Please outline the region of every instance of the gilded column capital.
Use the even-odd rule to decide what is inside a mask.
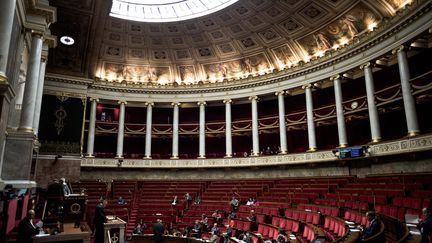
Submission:
[[[372,64],[371,62],[366,62],[366,63],[361,65],[360,68],[362,70],[368,68],[369,68],[373,65]]]
[[[302,85],[302,89],[309,89],[313,87],[314,86],[310,83],[308,84]]]
[[[248,99],[252,101],[253,100],[254,100],[258,101],[259,99],[259,97],[257,96],[250,96]]]
[[[145,102],[145,106],[154,106],[154,102]]]
[[[117,103],[121,105],[122,104],[126,105],[127,103],[127,101],[125,100],[119,100]]]
[[[228,104],[232,104],[234,102],[230,99],[224,99],[223,102],[225,104],[230,103]]]
[[[207,103],[204,101],[200,101],[196,103],[198,104],[196,105],[201,106],[205,106]]]
[[[332,81],[336,80],[341,79],[341,75],[337,74],[337,75],[330,77],[331,82]]]
[[[179,102],[173,102],[172,101],[171,106],[179,106],[182,104]]]
[[[44,34],[43,32],[39,30],[35,30],[31,29],[30,32],[32,37],[34,37],[44,39]]]
[[[99,98],[90,97],[89,99],[91,102],[96,101],[94,102],[99,102]]]
[[[286,92],[282,90],[280,91],[276,91],[275,94],[277,96],[281,95],[285,95],[286,93]]]
[[[406,46],[402,45],[392,50],[392,54],[396,54],[400,52],[404,51],[408,48]]]
[[[41,57],[41,62],[47,63],[48,59],[48,55],[44,55],[44,53]]]
[[[0,84],[5,83],[9,82],[8,81],[8,77],[7,79],[6,73],[5,75],[3,72],[0,72]]]

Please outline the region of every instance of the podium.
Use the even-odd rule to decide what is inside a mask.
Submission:
[[[126,222],[121,219],[117,217],[109,216],[107,216],[108,220],[104,225],[104,233],[105,235],[104,240],[105,238],[104,243],[124,243],[125,232],[125,228]]]
[[[54,235],[46,234],[40,234],[33,237],[33,243],[59,242],[75,242],[90,243],[90,240],[92,232],[91,230],[86,223],[82,223],[79,228],[75,227],[74,223],[65,223],[64,225],[63,223],[62,231],[58,234]]]

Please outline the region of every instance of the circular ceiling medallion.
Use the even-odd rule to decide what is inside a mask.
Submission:
[[[239,0],[113,0],[110,16],[123,19],[144,22],[171,22],[185,20],[204,16],[220,10],[238,1]]]

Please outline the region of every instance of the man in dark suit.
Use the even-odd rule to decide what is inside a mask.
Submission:
[[[105,214],[104,209],[107,204],[107,200],[103,198],[102,198],[96,206],[94,219],[95,233],[94,243],[104,243],[104,223],[107,222],[107,218]]]
[[[419,223],[418,227],[420,230],[422,238],[422,243],[431,243],[432,235],[432,213],[430,208],[423,208],[422,212],[423,216],[423,218]]]
[[[370,225],[362,230],[362,235],[361,239],[364,240],[373,236],[379,233],[380,229],[380,225],[379,220],[378,220],[374,211],[368,211],[366,214],[367,217]]]
[[[32,238],[35,235],[39,233],[39,227],[33,224],[33,220],[35,217],[35,211],[33,210],[29,210],[26,217],[21,220],[18,226],[18,228],[17,243],[30,243],[33,241]]]
[[[164,227],[162,223],[162,220],[158,219],[155,225],[153,227],[153,231],[154,235],[153,237],[154,243],[162,243],[162,240],[164,231]]]

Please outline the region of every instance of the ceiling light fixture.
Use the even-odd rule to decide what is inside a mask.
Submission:
[[[68,45],[69,46],[74,44],[75,42],[75,41],[72,37],[68,36],[63,36],[60,38],[60,42],[65,45]]]

